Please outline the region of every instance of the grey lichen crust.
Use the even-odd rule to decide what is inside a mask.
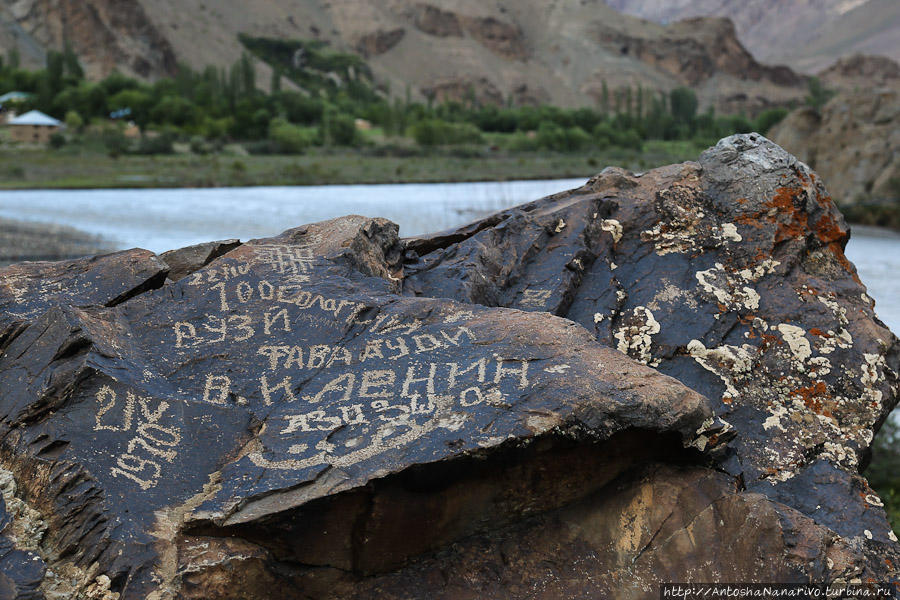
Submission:
[[[875,316],[874,304],[843,252],[850,232],[821,182],[807,166],[757,133],[727,137],[701,155],[699,162],[665,167],[637,175],[611,167],[577,190],[519,207],[442,236],[456,243],[446,247],[431,247],[427,239],[412,240],[410,245],[424,250],[408,268],[403,290],[409,294],[447,296],[479,303],[548,311],[583,324],[601,341],[672,376],[717,402],[717,414],[735,427],[734,456],[725,464],[746,486],[798,507],[797,489],[777,487],[800,475],[806,486],[842,481],[842,489],[853,489],[854,517],[848,518],[846,504],[832,500],[813,503],[816,520],[850,537],[894,543],[894,535],[883,519],[877,495],[856,474],[876,431],[897,401],[898,346],[896,338]]]

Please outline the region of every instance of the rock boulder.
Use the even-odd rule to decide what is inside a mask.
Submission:
[[[513,209],[452,232],[404,241],[390,221],[353,216],[305,226],[263,240],[217,242],[157,256],[138,250],[70,263],[16,265],[0,271],[3,337],[0,376],[0,476],[6,510],[0,510],[0,596],[16,598],[511,598],[646,598],[664,581],[896,581],[899,553],[877,496],[857,473],[874,432],[895,402],[896,340],[881,324],[842,250],[848,230],[808,168],[758,135],[728,138],[695,162],[636,175],[609,169],[582,188]]]

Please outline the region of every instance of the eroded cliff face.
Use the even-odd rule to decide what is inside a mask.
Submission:
[[[721,112],[755,112],[764,107],[803,98],[803,80],[788,69],[762,66],[741,46],[729,21],[721,19],[696,19],[664,27],[617,13],[599,0],[574,3],[519,2],[511,4],[465,0],[437,3],[412,0],[377,2],[370,0],[273,0],[252,4],[231,0],[217,3],[214,8],[199,0],[129,0],[125,2],[86,0],[61,4],[44,0],[19,0],[7,9],[5,30],[20,32],[42,47],[60,48],[67,37],[95,76],[116,68],[148,78],[171,74],[179,59],[199,68],[208,65],[229,66],[242,54],[238,33],[275,37],[322,39],[341,49],[362,53],[370,63],[378,79],[401,91],[409,86],[415,95],[465,100],[473,91],[483,102],[551,103],[570,107],[596,103],[604,80],[611,89],[642,86],[660,92],[686,84],[696,89],[704,106],[713,105]]]
[[[827,177],[831,191],[839,204],[850,204],[860,201],[896,200],[900,194],[900,79],[891,79],[892,69],[880,69],[876,71],[886,78],[887,86],[873,90],[865,89],[848,90],[840,93],[819,110],[807,107],[795,110],[771,130],[770,136]]]
[[[12,597],[161,598],[371,598],[648,597],[661,581],[712,581],[898,582],[899,549],[878,497],[857,473],[875,431],[896,402],[898,341],[875,317],[871,300],[842,252],[848,231],[822,186],[804,165],[762,137],[728,137],[695,162],[636,175],[610,168],[581,188],[500,213],[459,230],[403,241],[390,221],[353,216],[304,226],[265,240],[213,242],[156,256],[142,249],[64,263],[27,263],[0,270],[0,486],[7,509],[0,512],[0,587]]]
[[[818,0],[813,2],[790,0],[606,0],[609,5],[625,13],[660,22],[670,22],[697,16],[716,16],[729,17],[735,21],[740,39],[754,55],[766,62],[789,65],[802,72],[814,73],[829,66],[837,60],[856,53],[877,54],[900,60],[900,47],[897,43],[900,8],[894,0]]]
[[[177,58],[171,44],[149,18],[138,0],[78,0],[70,2],[60,2],[52,0],[20,0],[7,4],[5,16],[13,23],[6,23],[7,28],[14,26],[46,49],[61,49],[68,42],[88,69],[88,74],[98,78],[116,69],[144,78],[175,75]]]
[[[900,87],[900,64],[887,57],[875,55],[854,54],[840,59],[816,75],[829,89],[851,91],[857,90],[875,89],[883,87]]]

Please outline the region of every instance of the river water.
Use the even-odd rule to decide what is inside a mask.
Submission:
[[[141,247],[158,252],[215,239],[239,238],[243,240],[274,235],[288,228],[348,214],[385,217],[399,224],[401,236],[410,236],[455,227],[492,212],[582,185],[583,179],[465,183],[191,189],[114,190],[37,190],[0,192],[0,217],[67,225],[102,237],[119,247]],[[876,303],[876,312],[895,333],[900,331],[900,234],[856,226],[846,252]]]

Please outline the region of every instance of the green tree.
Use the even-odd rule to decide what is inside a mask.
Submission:
[[[63,58],[65,73],[69,76],[77,80],[83,79],[85,74],[76,54],[70,44],[66,42],[64,47]]]
[[[243,53],[239,62],[239,68],[241,92],[244,96],[251,96],[256,90],[256,76],[255,69],[249,53]]]
[[[47,80],[54,94],[60,92],[63,86],[63,78],[65,70],[65,58],[62,53],[55,51],[48,51],[46,58],[46,74]]]
[[[778,108],[768,109],[759,114],[754,121],[754,130],[766,135],[771,128],[782,120],[788,113],[788,109],[781,107]]]
[[[317,135],[314,129],[301,127],[290,123],[284,119],[280,118],[276,118],[271,121],[269,127],[269,138],[275,144],[278,151],[282,153],[291,154],[300,154],[315,143]]]
[[[282,74],[280,68],[276,67],[272,69],[272,77],[270,87],[270,93],[274,95],[280,93],[281,89],[281,82]]]
[[[608,115],[610,110],[610,104],[609,91],[606,80],[602,80],[601,95],[601,109],[604,115]]]
[[[672,90],[669,95],[672,116],[678,124],[691,124],[696,116],[698,105],[698,101],[695,93],[690,88],[680,87]]]
[[[804,98],[807,105],[816,109],[819,109],[823,106],[833,97],[836,92],[826,88],[818,78],[813,76],[807,80],[808,95]]]
[[[153,107],[154,101],[152,97],[145,91],[140,89],[125,89],[112,96],[108,101],[108,106],[111,111],[126,109],[130,109],[131,113],[130,118],[139,124],[144,125],[150,122],[150,111]]]
[[[355,119],[351,116],[346,114],[340,113],[332,109],[325,111],[323,122],[323,133],[326,144],[340,146],[351,146],[356,144],[358,140],[358,134],[355,124]]]
[[[77,111],[73,110],[69,110],[65,116],[65,120],[66,126],[69,130],[74,131],[81,131],[84,125],[84,121]]]
[[[413,137],[419,145],[426,146],[461,144],[472,144],[482,142],[481,132],[471,123],[453,123],[438,119],[425,119],[412,126],[411,131]]]
[[[639,121],[643,119],[644,113],[644,94],[643,87],[639,85],[637,91],[636,104],[635,115]]]
[[[197,107],[188,99],[178,96],[166,96],[153,107],[150,112],[150,120],[155,123],[160,124],[171,124],[180,127],[184,127],[193,124],[197,121],[198,115]]]

